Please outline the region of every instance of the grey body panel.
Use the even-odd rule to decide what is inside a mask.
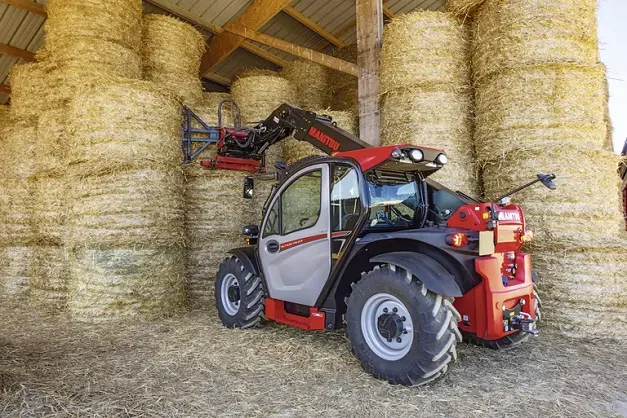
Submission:
[[[462,292],[454,277],[440,264],[426,255],[414,252],[392,252],[373,257],[370,261],[373,263],[382,263],[391,264],[402,268],[408,271],[415,276],[431,291],[442,296],[453,297],[459,297],[463,296]]]
[[[321,201],[319,218],[313,226],[284,235],[275,234],[267,236],[261,236],[259,242],[259,256],[264,274],[268,293],[271,298],[310,306],[314,305],[329,276],[331,265],[331,243],[329,203],[330,199],[329,182],[329,166],[325,164],[317,164],[305,168],[294,174],[290,180],[281,186],[270,203],[260,231],[265,232],[266,224],[272,207],[283,192],[287,188],[302,175],[315,170],[321,170]],[[269,251],[267,247],[269,242],[276,241],[279,245],[307,238],[323,234],[323,238],[284,249],[274,253]]]

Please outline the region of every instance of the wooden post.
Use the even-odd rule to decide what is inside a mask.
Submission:
[[[380,145],[380,119],[379,96],[379,65],[383,26],[383,11],[382,0],[356,0],[357,43],[358,51],[358,65],[360,69],[358,84],[359,98],[359,114],[360,138],[371,145],[376,146]]]

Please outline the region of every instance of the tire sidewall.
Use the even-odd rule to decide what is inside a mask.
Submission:
[[[421,337],[421,322],[432,318],[428,312],[421,312],[419,306],[409,296],[420,289],[408,282],[404,283],[389,275],[391,277],[380,277],[376,280],[365,279],[360,282],[359,290],[352,293],[349,300],[346,319],[347,325],[347,332],[352,343],[352,348],[358,358],[362,360],[362,364],[370,370],[387,370],[393,373],[401,373],[407,369],[407,359],[414,359],[422,356],[419,341]],[[371,349],[364,337],[361,325],[361,316],[364,306],[370,297],[381,293],[386,293],[396,297],[404,304],[411,316],[413,324],[413,338],[411,347],[405,356],[397,360],[387,360],[380,357]],[[385,271],[381,270],[382,276],[387,276]],[[425,315],[429,315],[428,319]]]
[[[228,314],[223,304],[221,288],[227,276],[230,274],[234,275],[238,280],[240,288],[240,292],[243,292],[244,277],[248,274],[246,270],[241,270],[233,258],[226,259],[220,266],[215,284],[215,292],[216,306],[219,317],[223,324],[228,327],[234,327],[241,323],[242,316],[244,315],[243,303],[240,297],[240,305],[236,314],[232,316]]]

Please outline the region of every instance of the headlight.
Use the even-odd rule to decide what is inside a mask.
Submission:
[[[422,151],[418,149],[413,149],[415,150],[410,151],[409,156],[411,160],[415,162],[419,162],[423,160],[424,159],[424,155]]]
[[[440,164],[444,165],[448,163],[448,157],[444,154],[442,153],[437,156],[435,161]]]
[[[401,159],[403,156],[403,154],[401,150],[397,148],[393,150],[391,154],[391,157],[397,159]]]

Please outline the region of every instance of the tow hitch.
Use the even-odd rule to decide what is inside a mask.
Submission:
[[[508,309],[503,306],[503,321],[504,331],[508,332],[509,331],[519,330],[522,332],[536,336],[540,334],[536,327],[536,321],[527,313],[522,311],[522,306],[526,303],[522,298],[513,309]]]

